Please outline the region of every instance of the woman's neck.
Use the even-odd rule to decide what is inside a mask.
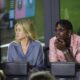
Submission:
[[[21,40],[21,45],[23,53],[24,54],[26,54],[27,51],[29,46],[30,40],[27,38],[25,38]]]
[[[25,38],[21,40],[21,46],[22,46],[26,47],[29,43],[29,39],[27,38]]]

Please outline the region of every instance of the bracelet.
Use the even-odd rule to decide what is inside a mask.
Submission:
[[[65,54],[69,53],[68,49],[64,49],[66,50],[63,50],[64,55]]]

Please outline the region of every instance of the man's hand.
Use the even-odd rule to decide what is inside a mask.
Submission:
[[[55,46],[60,50],[65,50],[66,48],[66,42],[64,40],[60,39],[56,39],[55,42]]]

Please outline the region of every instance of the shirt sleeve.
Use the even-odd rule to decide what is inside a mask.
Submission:
[[[7,54],[7,62],[13,62],[13,59],[15,51],[14,47],[11,43],[8,47]]]
[[[43,47],[40,45],[37,57],[37,61],[36,59],[37,63],[36,64],[39,69],[43,69],[44,67],[44,56]]]
[[[7,52],[7,62],[12,62],[12,58],[11,51],[11,46],[9,45]]]
[[[50,38],[49,45],[49,62],[54,62],[58,61],[57,58],[56,50],[54,44],[55,41],[53,37],[51,40]]]
[[[76,60],[79,64],[80,62],[80,37],[78,40],[77,50],[76,55]]]

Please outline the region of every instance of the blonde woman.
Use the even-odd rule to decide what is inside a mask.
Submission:
[[[15,32],[15,41],[11,42],[8,48],[8,50],[7,55],[8,53],[7,58],[8,56],[7,61],[10,62],[19,62],[17,61],[22,62],[29,62],[29,64],[39,69],[43,68],[44,64],[44,56],[42,55],[44,55],[42,47],[40,42],[36,40],[35,34],[32,22],[30,20],[26,20],[22,19],[24,20],[20,20],[16,23],[14,28]]]

